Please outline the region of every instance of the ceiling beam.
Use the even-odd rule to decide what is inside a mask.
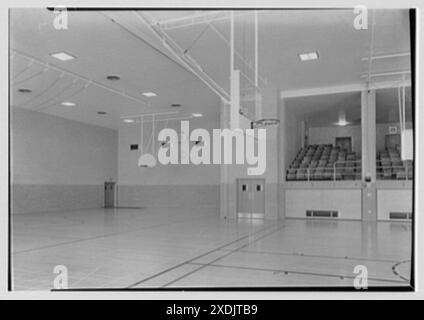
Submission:
[[[231,44],[229,39],[211,23],[209,23],[210,28],[214,31],[221,40],[226,44],[228,48],[231,48]],[[255,70],[257,66],[257,61],[255,64],[255,68],[253,68],[249,62],[235,49],[234,50],[234,55],[238,57],[242,62],[242,63],[250,69],[252,73],[256,74],[257,71]],[[258,74],[258,78],[262,83],[265,87],[268,84],[266,79],[262,77]],[[247,79],[247,75],[243,74]],[[257,88],[260,85],[256,85]],[[256,54],[255,57],[256,59]]]
[[[373,56],[370,58],[373,60],[387,59],[392,58],[398,58],[403,57],[410,56],[410,52],[406,52],[402,53],[386,54],[383,55]],[[369,59],[369,57],[364,57],[360,59],[363,61],[368,61]]]
[[[361,83],[354,84],[337,86],[322,87],[303,89],[280,91],[280,99],[299,97],[321,95],[342,93],[353,92],[360,92],[368,89],[367,84]],[[375,82],[370,84],[369,89],[376,89],[397,88],[401,86],[411,87],[411,81],[409,80],[401,81],[387,81]]]
[[[153,22],[158,24],[165,30],[170,30],[180,28],[193,26],[194,25],[212,23],[210,22],[228,19],[230,18],[230,11],[211,11],[205,12],[174,18]],[[247,14],[249,12],[238,12],[234,15],[238,16]]]
[[[217,83],[204,71],[200,64],[194,59],[186,52],[163,30],[159,24],[155,24],[150,21],[142,14],[136,11],[134,11],[135,16],[144,24],[149,28],[149,29],[176,58],[196,76],[204,83],[224,101],[229,104],[230,99],[230,95]]]
[[[412,72],[409,70],[405,70],[401,71],[397,71],[383,72],[378,73],[364,74],[360,76],[363,77],[371,77],[369,78],[376,77],[392,76],[397,75],[404,75],[409,74]]]

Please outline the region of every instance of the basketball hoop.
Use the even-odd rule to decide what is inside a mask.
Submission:
[[[278,125],[280,122],[280,120],[275,118],[263,118],[265,119],[261,119],[254,121],[251,122],[251,127],[252,129],[265,127],[274,125]]]

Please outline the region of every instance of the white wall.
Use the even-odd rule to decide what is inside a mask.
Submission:
[[[412,190],[403,189],[381,189],[377,191],[377,206],[378,210],[377,214],[378,220],[390,220],[390,212],[412,212],[412,203],[413,205],[412,196]]]
[[[352,137],[352,151],[359,155],[361,154],[361,126],[357,125],[351,125],[342,127],[341,126],[313,127],[309,128],[309,144],[335,144],[335,137]]]
[[[347,137],[351,136],[353,144],[353,151],[357,153],[357,156],[361,154],[361,125],[350,125],[352,126],[338,127],[340,126],[317,127],[313,127],[309,128],[309,144],[326,144],[330,143],[334,145],[336,137]],[[396,127],[400,134],[399,123],[385,123],[383,124],[377,124],[376,129],[376,150],[379,151],[384,150],[385,146],[385,135],[389,133],[389,127]],[[412,128],[412,122],[406,122],[406,128]]]
[[[138,167],[137,162],[140,155],[140,124],[122,124],[119,129],[119,171],[118,183],[124,185],[194,185],[219,184],[219,166],[211,164],[210,165],[178,164],[161,165],[158,161],[156,167],[150,168],[142,168]],[[211,136],[213,128],[219,128],[219,123],[217,119],[196,119],[190,119],[190,131],[196,128],[203,128],[207,129]],[[144,124],[144,148],[147,148],[147,141],[151,136],[151,124]],[[172,128],[179,132],[180,125],[179,121],[168,122],[167,127]],[[165,123],[158,124],[155,134],[157,140],[158,131],[164,128]],[[139,144],[139,150],[130,150],[130,144]],[[156,142],[156,156],[159,145],[158,141]],[[145,152],[151,152],[150,146]],[[218,123],[215,127],[214,123]]]
[[[219,207],[219,193],[220,171],[219,165],[209,164],[175,164],[163,165],[158,162],[156,167],[150,168],[139,168],[137,162],[140,155],[140,124],[123,124],[119,127],[118,191],[118,201],[120,206],[214,206]],[[210,116],[203,118],[196,118],[190,119],[190,131],[196,128],[206,128],[212,137],[212,129],[219,128],[219,115],[218,110],[216,116]],[[145,123],[144,128],[144,147],[150,154],[151,148],[147,148],[147,142],[151,136],[151,123]],[[167,127],[180,131],[180,120],[168,122]],[[156,127],[155,140],[157,140],[158,132],[165,127],[165,122],[159,122]],[[139,150],[130,150],[130,144],[139,144]],[[156,155],[160,143],[156,142]]]
[[[301,130],[300,121],[296,117],[293,112],[290,112],[286,110],[285,115],[285,131],[284,135],[281,140],[285,139],[286,146],[284,154],[285,160],[285,164],[287,168],[291,163],[300,149],[301,145]]]
[[[13,212],[22,212],[49,211],[61,209],[72,209],[78,207],[98,207],[103,205],[103,183],[110,179],[117,180],[117,162],[118,136],[116,130],[100,127],[16,107],[12,107],[11,119],[11,173]]]
[[[400,134],[400,127],[398,121],[397,123],[393,123],[377,124],[376,129],[376,151],[380,151],[385,149],[385,135],[389,134],[389,127],[396,127],[397,129],[397,133]],[[412,122],[406,122],[405,126],[407,129],[412,128]]]
[[[24,109],[13,107],[11,118],[12,168],[12,182],[18,184],[101,184],[105,181],[117,178],[117,148],[118,136],[116,130],[96,126]]]
[[[339,219],[351,219],[360,220],[362,215],[361,202],[361,189],[336,189],[332,190],[324,189],[318,189],[314,190],[310,189],[287,189],[285,192],[285,201],[286,217],[297,218],[306,218],[306,210],[330,210],[339,211]]]

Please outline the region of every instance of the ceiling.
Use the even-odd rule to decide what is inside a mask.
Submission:
[[[180,117],[201,112],[205,119],[216,119],[219,112],[219,98],[202,82],[178,63],[167,50],[142,23],[132,11],[68,11],[68,30],[56,30],[53,25],[55,15],[52,10],[32,9],[11,9],[10,14],[10,46],[12,50],[10,63],[11,107],[17,106],[106,127],[117,128],[122,124],[122,116],[151,112],[176,111],[170,105],[178,102]],[[371,30],[356,30],[353,26],[354,15],[352,10],[268,10],[259,12],[259,74],[264,81],[260,84],[286,90],[295,90],[359,83],[365,80],[360,76],[368,71],[368,64],[360,59],[370,55]],[[205,23],[168,30],[168,34],[201,65],[206,72],[228,92],[229,86],[230,51],[223,38],[229,39],[229,19],[213,21],[212,26]],[[409,52],[409,23],[407,10],[378,10],[376,14],[373,55]],[[246,61],[254,61],[253,30],[253,12],[237,12],[235,29],[236,49]],[[137,101],[91,84],[86,88],[87,83],[67,74],[30,62],[28,56],[70,72],[136,98]],[[160,21],[197,14],[197,11],[168,11],[140,12],[152,19]],[[374,62],[372,72],[408,69],[408,59],[391,59],[390,63]],[[355,105],[358,99],[348,94],[329,100],[328,105]],[[317,51],[320,57],[317,61],[299,62],[298,53]],[[65,51],[75,56],[74,60],[62,61],[52,58],[49,53]],[[251,67],[236,59],[236,64],[241,71],[252,77]],[[65,107],[59,104],[66,99],[76,103],[76,107]],[[107,80],[106,75],[117,74],[122,79],[114,82]],[[146,99],[141,92],[154,91],[158,96]],[[21,88],[31,89],[31,93],[18,93]],[[97,111],[106,111],[107,115],[99,115]]]

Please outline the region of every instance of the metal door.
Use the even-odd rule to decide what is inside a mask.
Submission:
[[[107,208],[111,208],[115,207],[115,187],[116,183],[114,182],[105,182],[104,185],[105,190],[104,197],[104,207]]]
[[[265,180],[263,179],[252,179],[252,217],[255,218],[263,218],[263,217],[265,213]]]
[[[251,214],[252,210],[251,191],[251,183],[249,179],[238,179],[237,182],[237,210],[239,217],[246,217],[246,216]]]
[[[265,179],[237,179],[237,216],[240,218],[263,218],[265,213]]]

